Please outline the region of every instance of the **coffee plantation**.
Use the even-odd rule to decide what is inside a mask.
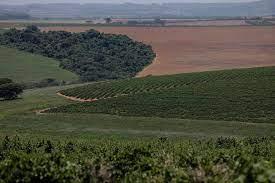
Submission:
[[[77,141],[42,139],[33,140],[26,138],[6,137],[1,139],[0,150],[1,155],[0,164],[0,182],[264,182],[275,182],[275,162],[271,155],[271,138],[246,138],[242,139],[232,138],[223,138],[204,140],[183,141],[179,139],[170,139],[166,137],[147,139],[124,140],[120,139],[96,138],[90,141]]]

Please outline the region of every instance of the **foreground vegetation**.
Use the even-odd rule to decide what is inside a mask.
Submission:
[[[138,79],[118,81],[93,84],[77,88],[61,91],[62,94],[86,99],[89,98],[106,99],[94,102],[78,103],[51,109],[47,112],[56,113],[103,113],[127,116],[139,116],[189,119],[212,120],[275,123],[275,84],[274,79],[275,67],[268,67],[264,68],[260,68],[233,70],[209,72],[185,74]]]
[[[132,77],[142,70],[145,66],[151,63],[155,56],[155,55],[151,47],[140,42],[133,41],[129,37],[122,35],[114,35],[101,33],[94,30],[90,30],[86,32],[78,33],[74,33],[59,31],[42,32],[35,26],[28,26],[26,29],[22,30],[11,29],[0,36],[0,44],[29,52],[38,54],[57,59],[60,61],[60,66],[77,74],[85,81],[90,81],[108,79],[114,79]]]
[[[1,29],[0,27],[0,34],[4,33],[6,30],[5,29]]]
[[[57,60],[52,59],[45,57],[24,52],[16,50],[17,49],[2,47],[1,45],[0,50],[0,78],[9,78],[17,82],[24,83],[37,83],[43,80],[48,78],[52,78],[60,82],[62,81],[67,82],[72,82],[78,80],[78,76],[66,70],[59,68],[59,64]]]
[[[0,181],[5,182],[103,182],[117,182],[121,181],[136,182],[247,182],[272,182],[274,175],[274,157],[275,149],[274,138],[275,124],[257,123],[248,123],[221,121],[175,119],[150,117],[138,117],[116,116],[101,114],[64,113],[52,114],[40,114],[39,110],[56,107],[69,104],[73,102],[57,95],[57,91],[79,86],[80,85],[53,87],[48,88],[27,90],[23,94],[22,99],[0,102]],[[235,138],[220,138],[220,136],[235,136]],[[270,136],[265,139],[258,136]],[[5,138],[6,134],[10,137]]]
[[[41,139],[33,140],[15,137],[11,138],[7,137],[1,139],[0,151],[1,155],[0,166],[0,179],[4,182],[115,182],[121,181],[132,182],[241,182],[274,182],[275,174],[275,163],[271,153],[271,142],[266,138],[247,138],[240,140],[233,138],[218,138],[217,140],[191,141],[172,140],[164,138],[145,140],[138,139],[134,140],[119,140],[114,138],[108,139],[94,139],[90,141],[67,141],[63,139],[58,141]]]

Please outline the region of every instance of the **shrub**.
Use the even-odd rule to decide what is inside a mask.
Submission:
[[[52,140],[31,140],[15,137],[13,138],[7,137],[1,140],[0,147],[0,182],[110,182],[214,182],[274,182],[275,170],[275,162],[271,160],[270,156],[264,154],[265,150],[260,155],[252,153],[256,150],[261,151],[262,147],[271,150],[269,139],[263,140],[260,138],[250,138],[254,143],[247,143],[245,139],[233,139],[227,138],[216,140],[209,140],[184,142],[167,139],[164,141],[158,139],[142,140],[95,139],[81,143],[73,141],[67,142],[61,139],[57,142]],[[227,145],[225,149],[215,145],[217,142]],[[234,147],[227,142],[234,142]],[[254,146],[256,141],[259,146]]]
[[[23,94],[23,87],[20,85],[12,82],[12,80],[8,79],[0,79],[0,83],[3,83],[1,84],[0,85],[0,98],[4,99],[5,100],[11,100],[17,98],[22,92]]]

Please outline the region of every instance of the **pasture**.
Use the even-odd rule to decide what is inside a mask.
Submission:
[[[275,47],[274,26],[263,26],[265,27],[253,26],[197,27],[111,27],[67,26],[57,27],[44,27],[41,29],[46,31],[53,30],[62,30],[76,32],[81,32],[93,28],[102,32],[120,34],[125,34],[136,40],[152,45],[154,50],[157,54],[157,58],[154,63],[150,65],[137,75],[139,76],[156,75],[161,75],[194,72],[228,69],[239,68],[247,68],[254,67],[271,66],[275,65],[275,54],[274,49]]]
[[[53,59],[52,59],[38,55],[33,54],[20,51],[16,49],[3,47],[1,45],[0,50],[0,78],[9,78],[17,82],[25,82],[23,83],[32,82],[38,82],[44,79],[51,78],[61,81],[61,80],[66,81],[74,81],[78,80],[78,76],[70,72],[59,67],[59,62]]]

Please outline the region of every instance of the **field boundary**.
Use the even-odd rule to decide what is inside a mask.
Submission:
[[[59,96],[63,97],[70,100],[80,102],[94,102],[100,100],[98,99],[84,99],[76,97],[68,96],[63,94],[59,92],[55,93]]]
[[[35,110],[34,113],[35,111],[36,115],[44,115],[47,113],[44,113],[48,110],[53,109],[51,108],[47,108],[45,109]]]
[[[142,74],[146,69],[154,64],[156,64],[158,61],[158,56],[157,52],[153,49],[153,50],[156,55],[157,56],[153,59],[152,63],[151,63],[144,67],[141,71],[137,73],[135,77],[137,78],[141,78],[149,76],[151,76],[151,74],[146,75],[142,75]]]
[[[112,97],[100,98],[99,99],[95,98],[92,99],[92,98],[85,99],[76,97],[70,96],[65,95],[59,92],[56,93],[56,94],[69,100],[79,102],[94,102],[100,100],[104,100],[108,99],[115,98],[123,96],[127,96],[130,94],[123,94]]]

